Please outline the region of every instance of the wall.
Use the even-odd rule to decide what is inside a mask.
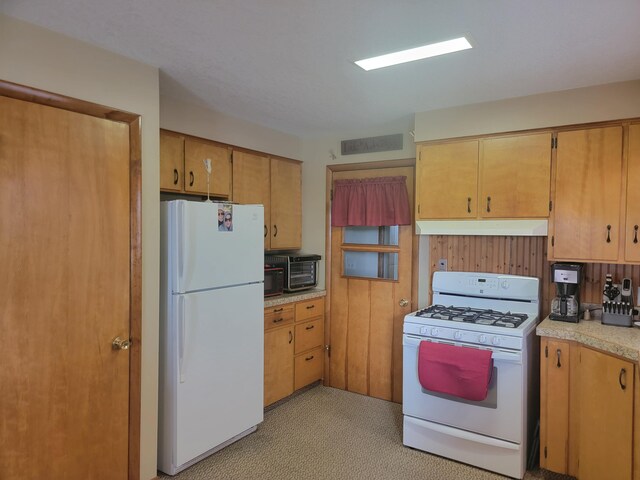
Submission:
[[[142,359],[141,478],[145,480],[156,477],[158,332],[159,300],[159,210],[158,201],[159,179],[159,140],[158,73],[156,69],[35,26],[0,15],[0,79],[108,106],[142,115],[142,324],[143,338]]]
[[[542,94],[418,113],[415,116],[415,142],[432,140],[558,126],[639,117],[640,113],[640,80],[630,81]]]
[[[161,95],[160,100],[160,124],[161,128],[259,151],[298,160],[304,160],[301,156],[301,146],[299,138],[204,108],[195,102],[185,102]]]

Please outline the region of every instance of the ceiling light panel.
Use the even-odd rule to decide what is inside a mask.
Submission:
[[[472,47],[465,37],[461,37],[455,39],[427,45],[397,52],[357,61],[355,63],[366,71],[418,60],[455,52],[472,48]]]

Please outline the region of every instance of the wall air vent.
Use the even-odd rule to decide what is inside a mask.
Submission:
[[[341,141],[341,155],[362,154],[398,150],[403,150],[403,134],[399,133],[400,134],[395,134],[355,139]]]

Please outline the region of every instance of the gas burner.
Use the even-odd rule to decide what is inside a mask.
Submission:
[[[463,307],[446,306],[434,304],[416,313],[416,316],[421,317],[478,324],[483,325],[490,325],[508,328],[516,328],[527,319],[528,315],[508,312],[505,313],[489,309],[478,309]]]

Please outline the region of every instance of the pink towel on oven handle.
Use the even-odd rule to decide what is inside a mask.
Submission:
[[[418,361],[418,373],[420,384],[427,390],[446,394],[474,401],[483,401],[486,397],[493,367],[492,351],[475,348],[458,346],[428,341],[422,341],[419,346]]]

